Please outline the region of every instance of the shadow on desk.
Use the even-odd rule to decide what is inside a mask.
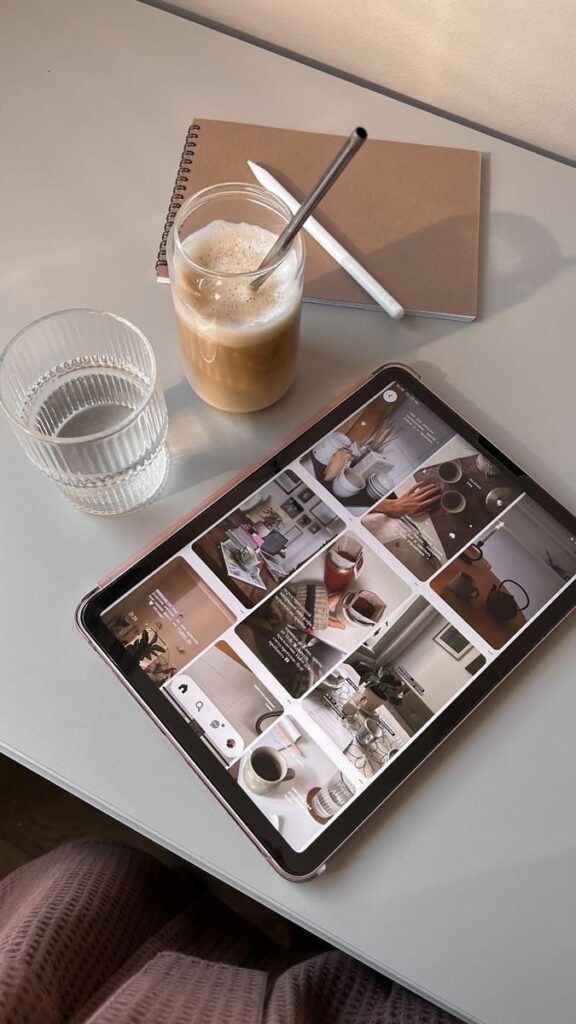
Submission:
[[[0,755],[0,879],[27,862],[58,847],[63,843],[85,838],[90,838],[128,844],[153,855],[170,866],[180,862],[178,858],[141,835],[14,761]]]
[[[576,255],[565,258],[552,234],[540,223],[524,215],[505,211],[491,211],[486,198],[481,223],[478,319],[489,317],[521,303],[549,281],[566,267],[576,265]],[[455,218],[436,224],[417,233],[418,243],[416,247],[421,254],[418,272],[422,282],[422,295],[419,308],[438,308],[435,292],[428,290],[426,269],[430,258],[440,250],[451,253],[459,237],[466,232],[465,218]],[[415,249],[415,236],[397,241],[370,255],[370,262],[375,265],[385,262],[404,264],[407,253]],[[446,334],[450,319],[441,317],[433,326],[428,320],[426,328],[426,342]],[[381,281],[400,302],[407,303],[407,298],[393,280]],[[419,318],[410,316],[403,323],[415,337],[423,330],[417,326]],[[336,267],[334,272],[321,278],[326,286],[331,278],[337,279],[340,272]],[[448,258],[445,271],[446,275],[450,275],[450,262]],[[469,296],[464,296],[464,304],[470,301]]]
[[[197,397],[184,379],[165,392],[170,419],[169,442],[173,463],[164,496],[189,488],[191,481],[199,483],[238,469],[235,447],[230,442],[232,420],[236,439],[250,439],[255,459],[268,449],[262,438],[278,436],[278,413],[286,418],[286,433],[313,414],[318,407],[334,397],[368,365],[378,366],[398,358],[407,359],[419,370],[414,354],[420,349],[458,330],[465,341],[468,324],[441,318],[406,317],[397,325],[381,310],[365,313],[344,307],[338,309],[337,331],[334,329],[336,308],[307,303],[304,308],[302,340],[299,368],[294,386],[279,403],[258,413],[229,414],[213,409]],[[553,235],[537,221],[524,215],[503,211],[489,211],[489,177],[486,163],[483,170],[483,210],[481,226],[479,319],[488,318],[524,301],[564,269],[576,265],[576,256],[564,257]],[[430,249],[430,237],[441,232],[448,243],[452,234],[461,230],[461,225],[447,223],[422,232],[422,250],[424,254]],[[430,386],[439,386],[437,366],[422,364]],[[400,251],[403,244],[401,240],[392,245]],[[363,349],[363,358],[357,357],[360,342]],[[298,411],[290,418],[291,409]]]
[[[306,307],[306,337],[302,342],[297,376],[293,386],[280,401],[266,409],[252,413],[226,413],[211,407],[196,395],[185,379],[165,391],[169,419],[168,444],[172,460],[168,480],[162,494],[163,498],[189,488],[191,483],[198,484],[225,474],[235,475],[242,467],[262,457],[276,440],[290,433],[341,392],[360,372],[354,345],[342,354],[335,343],[329,351],[315,338],[318,310]],[[343,310],[342,323],[343,337],[347,334],[348,317],[355,311]],[[243,452],[240,464],[238,460],[239,447]]]
[[[444,742],[388,799],[329,862],[329,870],[312,884],[317,887],[331,886],[335,876],[353,870],[362,871],[362,856],[365,848],[367,860],[383,847],[388,831],[401,827],[405,837],[408,817],[412,824],[413,843],[421,844],[422,823],[417,814],[417,800],[425,787],[430,789],[431,807],[435,799],[442,800],[442,774],[447,768],[457,774],[462,766],[458,758],[468,743],[475,742],[477,736],[489,738],[491,726],[502,712],[507,702],[516,698],[516,692],[527,685],[527,673],[532,675],[531,686],[538,687],[546,674],[546,666],[553,645],[567,640],[575,625],[571,617],[564,622],[530,654],[529,664],[521,664]],[[483,834],[496,843],[500,841],[497,831],[492,834],[488,828]],[[517,782],[512,778],[510,785],[512,801]],[[490,808],[481,814],[489,824]],[[512,814],[509,825],[512,830],[517,826]]]

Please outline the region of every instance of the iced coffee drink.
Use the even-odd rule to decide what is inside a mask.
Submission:
[[[187,377],[192,387],[205,401],[222,410],[233,412],[247,412],[265,408],[280,399],[292,385],[296,371],[302,290],[303,248],[299,237],[261,287],[253,288],[261,264],[291,214],[279,201],[262,189],[232,185],[215,187],[219,194],[194,211],[195,196],[183,207],[175,223],[169,257],[171,286]],[[234,190],[236,220],[230,201],[223,201],[222,189]],[[226,213],[226,217],[209,218],[213,212]],[[249,199],[239,192],[246,189]]]

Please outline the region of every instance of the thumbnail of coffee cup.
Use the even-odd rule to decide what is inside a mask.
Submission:
[[[346,466],[334,480],[332,485],[333,493],[337,496],[343,498],[352,497],[364,489],[366,483],[364,477],[357,471]]]
[[[239,563],[247,568],[255,568],[259,563],[257,551],[247,545],[238,550],[237,559]]]
[[[479,590],[473,577],[467,571],[461,571],[450,582],[448,586],[451,591],[459,597],[465,600],[473,599],[479,596]]]
[[[379,723],[373,719],[367,719],[358,730],[356,734],[356,740],[361,747],[368,748],[373,746],[383,735],[383,731]]]
[[[382,618],[386,609],[386,605],[378,595],[368,590],[346,592],[338,607],[337,616],[347,625],[356,625],[372,626],[378,623]]]
[[[285,759],[281,753],[272,747],[261,746],[253,750],[249,755],[244,766],[243,775],[246,786],[257,795],[270,795],[279,784],[293,779],[295,775],[294,770],[288,767]]]
[[[349,449],[353,446],[350,439],[346,434],[336,431],[319,442],[313,449],[313,457],[321,464],[327,466],[337,451],[344,449]]]
[[[453,514],[461,513],[466,507],[466,499],[460,492],[454,489],[448,489],[442,494],[440,503],[444,511]]]
[[[456,460],[448,460],[440,464],[437,470],[438,476],[444,483],[453,484],[459,481],[462,477],[462,470],[460,462]]]

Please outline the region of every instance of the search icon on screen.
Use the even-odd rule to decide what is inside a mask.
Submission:
[[[203,709],[204,705],[203,701],[199,700],[195,702],[195,706],[197,711],[201,711]]]

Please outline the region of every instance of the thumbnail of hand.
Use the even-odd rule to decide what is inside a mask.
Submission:
[[[324,472],[324,480],[327,482],[334,480],[344,468],[352,459],[352,454],[349,450],[342,448],[335,452],[327,466]]]
[[[440,500],[440,488],[434,484],[416,484],[401,497],[386,499],[378,506],[378,511],[383,513],[392,518],[398,518],[402,516],[408,516],[416,518],[424,515]]]
[[[345,629],[345,624],[338,619],[334,617],[334,615],[342,598],[342,594],[337,592],[328,595],[328,608],[330,616],[329,618],[328,625],[341,630]]]

